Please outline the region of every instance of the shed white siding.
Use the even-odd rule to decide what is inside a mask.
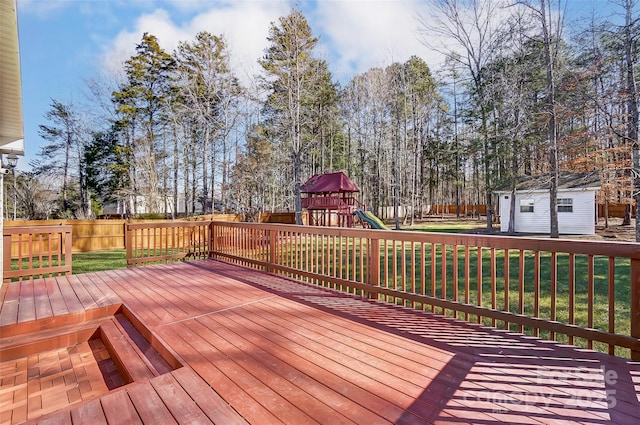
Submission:
[[[559,234],[595,234],[595,191],[590,189],[563,189],[558,191],[558,198],[567,198],[572,199],[572,212],[558,211],[558,220]],[[524,233],[550,233],[550,200],[548,191],[516,192],[515,224],[514,231]],[[500,196],[500,209],[501,231],[508,232],[510,213],[510,200],[511,194],[502,192]],[[521,212],[520,207],[521,200],[533,200],[533,212]]]

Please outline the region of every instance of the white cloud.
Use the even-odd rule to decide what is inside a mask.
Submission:
[[[354,74],[363,72],[372,67],[386,66],[395,61],[406,61],[410,56],[415,55],[422,57],[430,67],[435,68],[442,60],[442,56],[430,50],[421,43],[418,32],[419,26],[417,15],[419,8],[424,2],[417,0],[365,0],[361,1],[318,1],[316,23],[319,27],[315,30],[325,34],[321,40],[323,52],[334,52],[332,57],[328,58],[337,77],[341,79],[348,78]]]
[[[116,72],[121,70],[123,62],[134,54],[136,45],[140,43],[143,34],[146,32],[157,37],[162,48],[170,52],[175,48],[180,40],[185,40],[189,38],[189,34],[185,31],[174,24],[171,19],[167,11],[159,9],[152,13],[143,15],[137,19],[132,31],[122,30],[106,48],[101,61],[104,67],[107,71]]]
[[[343,82],[370,68],[387,66],[395,61],[406,61],[412,54],[423,58],[434,71],[443,61],[442,55],[428,48],[420,41],[418,12],[425,9],[425,0],[323,0],[315,2],[302,2],[300,7],[310,23],[314,35],[320,36],[319,55],[327,60],[336,78]],[[165,8],[140,15],[128,29],[122,31],[105,46],[101,62],[108,71],[122,70],[122,63],[132,55],[144,32],[155,35],[164,49],[169,52],[173,51],[180,41],[192,41],[197,33],[201,31],[224,35],[231,50],[232,67],[242,82],[247,83],[251,77],[260,71],[257,60],[262,57],[268,44],[267,38],[270,23],[287,14],[291,6],[289,0],[249,0],[215,2],[212,7],[211,1],[195,0],[188,1],[183,5],[181,0],[169,0],[154,3]]]
[[[107,70],[117,71],[122,69],[122,63],[135,52],[135,46],[140,42],[143,33],[147,32],[156,36],[162,48],[171,53],[182,41],[192,41],[199,31],[207,31],[215,35],[224,34],[231,51],[232,66],[241,80],[245,80],[258,70],[256,61],[262,56],[268,43],[266,39],[270,23],[287,12],[289,8],[285,1],[238,1],[231,4],[224,4],[200,12],[186,22],[180,23],[174,21],[167,10],[159,9],[152,13],[141,15],[135,22],[132,30],[123,30],[105,47],[102,62]]]
[[[231,63],[241,81],[258,71],[257,60],[263,56],[265,48],[269,45],[267,39],[270,23],[277,21],[279,17],[288,13],[289,9],[288,3],[284,1],[240,1],[223,8],[213,9],[199,15],[191,23],[191,31],[194,35],[200,31],[207,31],[213,34],[223,34],[226,39],[231,50]]]

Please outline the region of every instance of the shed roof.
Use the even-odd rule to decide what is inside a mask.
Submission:
[[[558,189],[576,189],[581,188],[600,189],[601,185],[599,173],[597,171],[585,172],[577,172],[559,171]],[[516,191],[548,190],[550,185],[551,177],[551,173],[518,177],[516,185]],[[509,185],[504,185],[497,190],[501,192],[511,191]]]
[[[318,193],[341,192],[359,192],[360,190],[358,186],[347,176],[342,172],[334,172],[336,173],[317,174],[308,179],[301,187],[301,191],[304,193]]]

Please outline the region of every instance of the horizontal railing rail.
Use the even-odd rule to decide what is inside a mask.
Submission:
[[[437,233],[370,230],[288,225],[212,222],[209,233],[211,240],[207,248],[211,257],[366,297],[512,331],[585,347],[640,360],[640,244]]]
[[[3,231],[3,241],[4,245],[3,256],[4,274],[3,279],[8,281],[72,274],[72,228],[69,224],[65,226],[29,226],[5,227]]]

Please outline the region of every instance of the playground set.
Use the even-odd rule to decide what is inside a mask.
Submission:
[[[336,225],[340,227],[354,227],[357,221],[364,227],[375,229],[388,229],[372,212],[366,210],[366,206],[355,198],[354,194],[360,191],[359,187],[346,175],[342,172],[334,172],[336,173],[318,174],[314,175],[301,186],[302,197],[302,207],[308,211],[309,225],[328,226]]]

